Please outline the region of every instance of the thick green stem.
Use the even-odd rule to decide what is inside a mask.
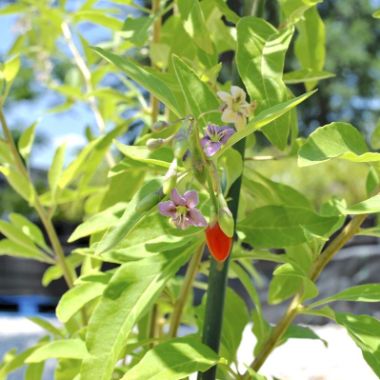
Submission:
[[[221,265],[212,258],[208,284],[207,299],[202,341],[216,352],[219,351],[223,317],[224,306],[228,275],[229,258]],[[242,179],[242,174],[233,184],[230,189],[227,197],[229,200],[228,205],[232,213],[236,225]],[[198,374],[198,380],[214,380],[216,377],[216,365],[205,372]],[[240,154],[244,163],[245,142],[245,138],[236,143],[234,147]]]
[[[262,366],[270,354],[274,349],[294,319],[298,314],[302,307],[302,290],[300,290],[293,299],[285,313],[278,323],[265,343],[262,349],[250,366],[254,371],[258,371]],[[352,219],[331,243],[326,248],[314,263],[309,277],[311,281],[316,281],[323,270],[332,259],[359,230],[367,215],[355,215]],[[250,379],[248,372],[244,375],[244,379]]]
[[[176,337],[178,329],[183,312],[183,310],[189,295],[192,288],[193,283],[199,268],[200,263],[202,258],[204,247],[203,243],[197,250],[193,256],[189,264],[183,283],[179,296],[174,306],[174,309],[171,318],[171,322],[169,332],[169,337]]]

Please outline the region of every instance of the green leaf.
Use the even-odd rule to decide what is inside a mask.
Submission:
[[[48,332],[54,336],[63,337],[63,333],[60,330],[47,320],[39,317],[28,317],[29,320]]]
[[[322,80],[331,78],[335,76],[335,74],[330,72],[319,70],[321,71],[304,69],[304,70],[293,71],[284,74],[283,79],[286,84],[294,84],[303,83],[307,84],[310,82],[314,82]]]
[[[53,263],[53,260],[51,259],[40,251],[34,246],[30,246],[28,247],[22,244],[12,241],[8,239],[4,239],[0,241],[0,255],[8,255],[18,257],[40,261],[46,263]]]
[[[198,1],[177,0],[177,6],[183,22],[184,28],[189,35],[198,47],[203,50],[206,54],[211,55],[215,54],[215,50],[211,41],[209,32],[207,28],[202,10]]]
[[[18,3],[13,3],[15,4],[10,4],[0,8],[0,15],[6,15],[10,14],[19,13],[23,12],[29,8],[29,6],[28,4]]]
[[[380,153],[368,152],[368,147],[364,140],[363,135],[355,128],[350,124],[342,122],[334,122],[317,129],[307,138],[305,143],[299,150],[298,162],[299,166],[303,167],[317,164],[335,158],[343,159],[354,162],[369,162],[380,161]]]
[[[349,334],[358,347],[361,349],[363,356],[367,363],[378,377],[380,377],[380,321],[370,316],[364,315],[353,315],[355,314],[336,312],[336,322],[346,328]]]
[[[271,205],[282,205],[306,208],[312,210],[312,206],[309,200],[302,194],[290,186],[272,181],[255,171],[249,169],[245,169],[243,181],[243,186],[245,194],[249,194],[250,198],[249,199],[251,203],[251,199],[255,209],[256,208]]]
[[[328,346],[328,342],[317,335],[311,328],[303,326],[297,325],[290,325],[284,334],[279,344],[283,344],[284,343],[289,339],[305,339],[320,340],[324,345],[326,347]]]
[[[295,54],[302,68],[308,70],[318,72],[323,70],[325,61],[325,42],[326,44],[325,28],[324,23],[319,15],[316,5],[305,12],[302,19],[297,24],[298,36],[295,45]],[[317,82],[312,82],[308,81],[305,85],[307,90],[313,89],[317,84]]]
[[[337,209],[341,214],[346,215],[358,215],[375,213],[379,213],[380,211],[380,194],[378,194],[364,201],[363,201],[351,206],[345,206],[345,204],[339,203],[341,204],[337,204]]]
[[[360,285],[349,288],[332,296],[319,300],[310,305],[309,304],[309,308],[314,308],[331,302],[340,301],[366,302],[380,302],[380,284],[363,284],[365,285]]]
[[[186,100],[190,112],[194,117],[198,118],[202,113],[210,111],[218,110],[219,102],[214,92],[213,93],[206,83],[202,82],[192,69],[183,61],[177,56],[173,55],[172,61],[179,85],[181,87],[183,95]],[[209,120],[214,121],[215,117],[211,117],[211,115],[207,115],[206,119]],[[219,115],[216,121],[220,120]]]
[[[269,287],[268,298],[269,304],[277,304],[287,299],[292,296],[302,288],[302,299],[304,300],[316,297],[318,294],[318,290],[316,286],[307,276],[302,270],[302,269],[292,264],[283,264],[274,271],[274,276]]]
[[[3,71],[3,75],[4,79],[8,82],[12,82],[14,80],[18,73],[20,68],[20,59],[17,55],[4,63]]]
[[[253,210],[248,217],[241,221],[238,225],[238,229],[246,235],[246,240],[256,248],[281,248],[302,243],[308,241],[310,238],[309,234],[320,236],[328,235],[338,221],[338,217],[324,217],[320,216],[309,209],[296,207],[276,206],[265,206]]]
[[[294,23],[300,20],[308,9],[314,6],[323,1],[324,0],[280,0],[280,5],[287,23]]]
[[[376,18],[380,19],[380,10],[378,10],[373,13],[373,17]]]
[[[23,198],[32,204],[34,194],[33,189],[31,184],[25,176],[19,172],[16,168],[7,166],[0,166],[0,173],[4,175],[9,183],[16,192]]]
[[[141,200],[145,198],[147,195],[152,193],[157,190],[157,182],[153,180],[144,185],[134,196],[128,205],[124,213],[118,222],[117,226],[113,229],[111,228],[106,234],[96,248],[96,254],[100,254],[112,248],[116,245],[122,240],[127,237],[129,232],[140,222],[141,222],[150,210],[137,212],[136,208]]]
[[[153,152],[145,146],[137,146],[127,145],[117,142],[115,144],[119,151],[127,157],[133,161],[137,161],[144,164],[144,168],[146,168],[148,164],[154,167],[159,167],[169,169],[172,158],[171,153],[168,157],[168,161],[154,158],[157,154],[157,150]]]
[[[285,101],[289,99],[289,95],[288,90],[282,79],[284,65],[285,55],[294,32],[294,27],[289,27],[279,31],[263,19],[255,17],[244,17],[237,23],[237,35],[238,43],[236,60],[238,69],[241,77],[248,91],[251,101],[257,101],[257,112],[261,112],[277,104]],[[291,116],[287,114],[263,128],[263,132],[273,144],[283,150],[287,144],[291,125]]]
[[[178,85],[176,79],[171,74],[165,73],[160,73],[157,71],[148,67],[142,66],[130,59],[124,58],[114,54],[106,50],[97,47],[93,50],[98,53],[103,58],[115,65],[124,72],[131,78],[149,91],[163,103],[173,112],[179,117],[183,117],[186,113],[185,107],[181,97],[176,96],[178,89]]]
[[[35,243],[39,246],[47,250],[50,250],[45,241],[45,239],[39,227],[20,214],[15,213],[11,213],[9,216],[11,223],[23,232],[22,233],[28,237]]]
[[[52,198],[55,199],[55,196],[63,169],[65,156],[66,146],[66,144],[64,144],[57,148],[55,152],[52,163],[49,170],[48,175],[48,181],[50,189],[52,193]]]
[[[100,296],[103,292],[105,288],[105,284],[93,282],[86,283],[80,284],[72,288],[67,291],[61,298],[57,306],[56,313],[58,319],[63,323],[68,322],[70,318],[76,314],[79,310],[89,302],[94,299]]]
[[[154,18],[150,16],[146,17],[139,17],[137,18],[127,17],[124,22],[122,30],[124,30],[120,34],[125,38],[126,38],[136,46],[143,46],[148,41],[149,35],[149,30],[154,20]]]
[[[70,243],[79,239],[108,229],[114,226],[119,220],[120,216],[127,207],[127,203],[123,202],[120,202],[94,215],[86,220],[76,228],[68,239],[69,244]]]
[[[177,338],[160,344],[147,352],[139,362],[139,363],[125,374],[122,380],[139,380],[143,379],[156,380],[177,380],[182,379],[196,372],[203,372],[218,362],[218,355],[207,346],[201,343],[198,338],[190,335],[185,337]]]
[[[58,340],[50,342],[44,345],[36,350],[26,359],[25,363],[36,363],[44,361],[48,359],[55,358],[62,358],[83,359],[89,356],[85,344],[81,339],[66,339],[64,340]]]
[[[38,123],[34,123],[24,131],[21,136],[18,143],[18,148],[21,155],[25,160],[27,160],[31,152],[35,136],[35,129]]]
[[[91,357],[84,361],[81,372],[81,380],[107,380],[111,377],[115,364],[118,360],[129,335],[136,322],[142,317],[148,306],[152,304],[159,295],[166,283],[188,259],[197,247],[191,246],[184,250],[180,249],[161,254],[141,260],[124,264],[115,272],[91,318],[86,335],[86,343]]]
[[[253,133],[277,119],[288,112],[308,98],[317,91],[315,90],[299,96],[278,104],[261,112],[250,121],[243,129],[236,132],[232,136],[223,147],[223,148],[216,153],[213,157],[217,158],[217,157],[221,156],[224,152],[237,142]]]
[[[226,16],[227,20],[228,20],[236,24],[239,21],[240,17],[231,9],[228,6],[224,0],[213,0],[213,1],[215,4],[224,15]]]
[[[79,22],[84,21],[93,23],[101,25],[114,31],[121,31],[123,24],[119,19],[105,15],[103,10],[82,10],[80,11],[76,11],[73,15],[73,22]]]
[[[45,363],[43,362],[39,363],[33,363],[27,366],[25,373],[24,380],[42,380],[42,378],[44,370]]]

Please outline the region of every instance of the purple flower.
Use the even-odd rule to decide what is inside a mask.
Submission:
[[[181,229],[185,229],[191,226],[202,227],[207,227],[207,221],[201,213],[196,207],[198,205],[199,201],[197,192],[193,191],[188,191],[181,195],[174,188],[171,193],[171,200],[158,203],[159,211],[162,215],[170,217],[173,222],[177,227]]]
[[[226,126],[219,126],[212,124],[208,124],[205,132],[205,136],[201,140],[201,144],[206,155],[209,157],[213,156],[216,152],[220,150],[223,146],[235,132],[233,128]]]

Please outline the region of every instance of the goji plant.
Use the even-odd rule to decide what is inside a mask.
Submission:
[[[25,364],[27,380],[41,380],[45,361],[56,358],[55,380],[80,380],[177,380],[198,373],[198,379],[263,379],[260,369],[274,349],[292,338],[319,338],[307,327],[292,328],[297,315],[322,316],[346,328],[368,364],[380,378],[380,321],[373,317],[334,310],[333,301],[380,302],[380,284],[374,283],[351,287],[327,298],[318,297],[318,278],[330,261],[356,234],[379,236],[379,229],[361,227],[368,215],[380,213],[379,176],[380,153],[370,150],[362,133],[346,120],[320,126],[305,138],[298,137],[297,106],[318,95],[319,81],[334,80],[334,74],[325,70],[325,27],[318,11],[318,0],[279,0],[276,4],[278,21],[270,23],[265,0],[236,1],[210,0],[94,1],[20,0],[0,7],[0,17],[16,14],[20,32],[8,50],[0,71],[0,120],[3,134],[0,140],[0,173],[34,211],[41,225],[13,212],[0,221],[0,253],[40,261],[50,266],[41,280],[45,286],[62,277],[68,285],[56,308],[59,327],[37,316],[32,320],[46,330],[46,336],[25,352],[9,352],[0,368],[0,379]],[[18,104],[12,93],[31,69],[42,89],[59,96],[63,102],[51,108],[48,113],[65,113],[79,105],[92,113],[92,123],[86,130],[87,144],[69,163],[65,153],[70,146],[59,145],[51,161],[45,186],[34,186],[30,158],[39,123],[32,119],[17,142],[7,120],[7,106]],[[315,166],[342,159],[368,168],[366,196],[353,206],[332,194],[322,205],[286,184],[275,181],[261,169],[266,160],[290,160],[313,176]],[[252,273],[260,259],[277,263],[269,286],[268,303],[277,304],[290,301],[284,314],[274,326],[266,320]],[[80,220],[68,240],[72,248],[66,253],[56,229],[56,217],[73,205],[79,210]],[[245,327],[251,325],[256,341],[251,363],[242,363],[237,353]],[[83,25],[100,26],[106,37],[100,43],[90,42]],[[251,311],[240,293],[228,285],[230,277],[239,280],[254,307]],[[286,58],[290,46],[294,59],[289,63]]]

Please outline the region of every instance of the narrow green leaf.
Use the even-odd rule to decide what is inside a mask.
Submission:
[[[76,314],[79,310],[89,302],[94,299],[102,295],[106,285],[102,283],[89,282],[87,283],[79,284],[72,288],[67,291],[61,298],[57,306],[56,313],[58,319],[63,323],[68,322],[70,318]]]
[[[334,122],[317,129],[307,138],[305,143],[299,150],[298,162],[299,166],[303,167],[317,164],[334,158],[338,158],[355,162],[371,162],[380,161],[380,153],[368,152],[368,147],[361,133],[350,124],[342,122]]]
[[[191,336],[177,338],[160,344],[147,352],[137,365],[127,372],[121,380],[139,380],[143,379],[158,380],[177,380],[182,379],[196,372],[203,372],[218,362],[218,355],[207,346],[201,343],[198,337]]]
[[[157,181],[151,181],[142,187],[134,196],[128,205],[124,213],[118,222],[117,226],[113,229],[111,228],[106,234],[96,248],[96,254],[100,254],[112,248],[128,235],[128,234],[147,214],[150,210],[139,212],[136,211],[136,208],[140,201],[147,195],[152,193],[157,190]]]
[[[360,285],[349,288],[332,296],[319,300],[310,305],[309,304],[309,308],[314,308],[331,302],[340,301],[366,302],[380,302],[380,284],[363,284],[365,285]]]
[[[29,317],[28,319],[40,327],[54,336],[63,337],[64,333],[60,330],[46,319],[45,319],[38,317]]]
[[[22,231],[22,233],[31,239],[34,243],[43,248],[49,251],[50,249],[46,243],[42,232],[39,227],[20,214],[14,213],[9,214],[9,218],[12,224]]]
[[[335,74],[330,72],[320,70],[320,71],[304,69],[305,70],[301,70],[289,72],[284,74],[283,79],[286,84],[294,84],[303,83],[307,84],[310,82],[314,82],[322,80],[331,78],[335,76]]]
[[[380,19],[380,10],[378,10],[373,13],[373,17],[376,18]]]
[[[123,202],[120,202],[94,215],[86,220],[76,228],[68,239],[69,244],[70,243],[79,239],[99,232],[104,231],[114,226],[118,222],[120,218],[120,214],[127,208],[127,203]]]
[[[48,175],[48,181],[50,189],[52,193],[52,198],[55,199],[55,194],[57,190],[61,175],[62,175],[66,148],[66,144],[64,144],[57,148],[55,152],[52,163],[49,170]]]
[[[172,75],[165,73],[160,73],[148,67],[142,66],[130,59],[127,59],[114,54],[106,50],[97,47],[93,50],[96,52],[102,57],[116,66],[127,74],[131,78],[149,91],[163,103],[173,112],[179,117],[183,117],[186,113],[185,107],[180,97],[176,96],[178,90],[178,86],[175,79]]]
[[[79,22],[84,21],[93,23],[101,25],[114,31],[119,31],[122,29],[123,23],[118,19],[104,14],[104,11],[100,10],[81,10],[73,13],[73,22]]]
[[[202,82],[192,69],[183,61],[179,57],[174,55],[172,61],[178,81],[180,87],[188,105],[189,112],[195,117],[198,118],[202,113],[210,111],[218,110],[219,102],[216,96],[207,85],[206,83]],[[216,118],[210,114],[207,116],[207,120],[213,120]],[[220,120],[219,115],[216,121]]]
[[[180,249],[169,252],[145,259],[125,264],[118,269],[105,290],[100,302],[96,308],[89,323],[86,338],[86,343],[91,357],[84,361],[81,372],[81,380],[108,380],[111,376],[116,362],[134,325],[158,296],[166,283],[187,260],[194,251],[195,246],[190,246],[187,250]]]
[[[53,260],[51,259],[36,248],[32,246],[28,247],[24,245],[15,242],[8,239],[4,239],[0,241],[0,255],[8,255],[18,257],[40,261],[46,263],[53,263]]]
[[[27,160],[31,152],[33,144],[35,137],[35,130],[37,125],[37,121],[36,123],[34,123],[23,132],[19,140],[18,144],[18,148],[21,155],[25,160]]]
[[[4,79],[8,82],[12,82],[15,78],[19,71],[20,67],[20,59],[17,55],[4,63],[3,72]]]
[[[119,34],[126,38],[136,46],[143,46],[148,41],[149,35],[149,30],[155,19],[151,16],[146,17],[139,17],[137,18],[127,17],[124,22],[122,30],[124,30]]]
[[[79,339],[66,339],[64,340],[59,340],[53,341],[44,345],[36,350],[26,359],[25,363],[36,363],[44,361],[48,359],[55,358],[85,359],[88,355],[85,343]]]

